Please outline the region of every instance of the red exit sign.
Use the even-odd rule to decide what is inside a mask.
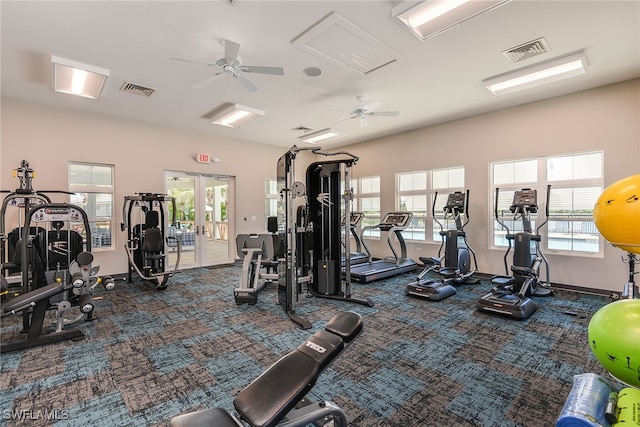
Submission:
[[[208,154],[197,154],[196,157],[196,161],[199,163],[210,163],[210,158]]]

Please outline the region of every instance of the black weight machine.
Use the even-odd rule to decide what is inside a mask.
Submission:
[[[247,425],[253,427],[294,427],[317,426],[348,427],[347,416],[340,407],[329,401],[311,403],[305,396],[315,385],[319,376],[353,341],[361,333],[363,326],[362,318],[358,314],[351,312],[341,312],[332,318],[323,329],[314,334],[296,349],[281,358],[247,386],[234,398],[233,405],[238,415],[233,415],[221,408],[206,409],[177,416],[170,420],[169,427],[241,427]]]
[[[7,342],[3,339],[0,352],[8,352],[69,339],[78,340],[85,336],[80,329],[67,327],[82,320],[88,321],[95,320],[93,294],[97,286],[101,283],[107,291],[115,289],[115,281],[109,276],[97,277],[99,266],[92,266],[93,258],[91,251],[91,234],[90,225],[85,211],[78,207],[67,203],[45,203],[31,207],[26,216],[21,238],[17,245],[19,253],[16,258],[16,265],[21,269],[23,289],[21,294],[7,301],[2,304],[2,317],[13,315],[23,315],[23,328],[26,338]],[[55,329],[50,333],[44,326],[46,311],[56,309]],[[67,312],[76,306],[80,312],[73,318],[66,318]],[[73,228],[84,229],[85,238]],[[33,229],[44,231],[31,235]]]
[[[444,230],[444,224],[436,217],[435,210],[438,193],[435,193],[432,208],[432,215],[435,221],[439,224],[442,241],[438,253],[438,257],[419,257],[425,267],[418,276],[416,281],[406,286],[405,291],[407,295],[427,298],[434,301],[441,300],[453,295],[457,292],[452,283],[471,283],[473,275],[477,270],[477,262],[475,253],[468,243],[465,228],[469,221],[468,205],[469,197],[469,189],[465,193],[457,191],[449,194],[444,208],[444,221],[453,220],[456,228]],[[442,276],[444,280],[425,279],[425,275],[432,271],[436,272]],[[464,223],[461,217],[464,216]]]
[[[2,190],[1,193],[9,193],[4,197],[0,213],[0,259],[1,267],[0,274],[4,275],[6,279],[7,293],[11,291],[18,294],[31,286],[27,283],[23,284],[20,263],[20,251],[19,243],[22,238],[24,221],[30,209],[37,206],[52,202],[47,193],[73,194],[65,191],[37,191],[33,189],[33,180],[36,176],[35,172],[29,165],[28,161],[22,160],[20,166],[13,170],[13,176],[19,180],[19,187],[13,191]],[[19,225],[7,232],[7,224],[10,211],[14,212]],[[28,229],[30,238],[42,237],[46,230],[38,227],[33,227]]]
[[[538,225],[534,234],[530,216],[538,213],[537,190],[526,188],[514,192],[513,201],[509,209],[513,216],[514,223],[520,220],[522,224],[522,231],[513,233],[509,229],[505,222],[501,220],[498,214],[499,188],[496,188],[494,213],[497,221],[506,232],[508,247],[504,257],[505,270],[508,275],[492,277],[491,282],[494,286],[490,292],[479,299],[476,304],[478,310],[508,315],[517,318],[526,318],[536,311],[539,306],[529,297],[533,295],[540,296],[551,296],[554,292],[550,289],[549,272],[549,263],[540,248],[541,239],[540,230],[548,222],[549,214],[550,186],[547,186],[545,213],[545,220]],[[513,246],[514,251],[510,269],[513,274],[509,275],[508,256]],[[540,278],[540,270],[543,263],[545,265],[546,281],[542,282]]]
[[[343,282],[341,267],[343,259],[348,272],[351,264],[350,255],[350,241],[348,227],[341,227],[341,218],[351,218],[351,206],[353,195],[351,184],[351,167],[357,162],[358,158],[347,152],[325,153],[319,148],[301,148],[294,146],[278,160],[277,171],[278,187],[283,208],[278,218],[280,229],[284,230],[284,256],[278,269],[279,277],[279,300],[289,318],[304,329],[310,328],[311,324],[305,319],[296,314],[295,309],[298,296],[302,291],[302,285],[306,283],[307,291],[313,296],[357,303],[373,307],[372,301],[353,298],[351,292],[351,278],[347,275]],[[330,156],[343,155],[347,158],[311,163],[306,172],[306,186],[301,182],[295,180],[295,157],[302,151],[309,151],[316,155]]]
[[[167,283],[170,277],[180,272],[179,268],[182,246],[179,236],[169,236],[166,229],[167,223],[165,219],[165,203],[171,203],[172,225],[175,224],[175,218],[176,208],[175,199],[165,194],[151,193],[138,193],[133,196],[125,196],[123,207],[123,222],[121,226],[121,231],[127,231],[127,241],[125,248],[128,259],[128,283],[132,283],[134,271],[141,279],[151,282],[157,289],[162,290],[167,288]],[[166,265],[168,253],[168,247],[176,247],[176,263],[173,270],[167,270]],[[137,209],[139,216],[138,222],[134,223],[134,213]]]
[[[349,276],[357,281],[365,283],[413,271],[419,266],[413,259],[407,257],[407,251],[405,242],[401,232],[409,226],[413,217],[413,213],[402,211],[387,213],[379,224],[364,227],[362,231],[364,235],[368,229],[378,229],[382,232],[387,232],[387,242],[391,250],[393,255],[379,260],[373,260],[370,249],[368,247],[364,239],[362,243],[369,255],[367,262],[356,265],[345,271],[349,271]],[[400,255],[396,250],[392,241],[393,236],[397,238],[400,248]]]

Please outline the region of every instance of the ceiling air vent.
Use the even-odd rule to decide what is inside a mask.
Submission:
[[[149,97],[156,91],[150,88],[145,87],[131,83],[126,82],[121,86],[120,90],[124,92],[136,94],[144,96]]]
[[[514,63],[551,51],[545,39],[543,37],[538,39],[534,40],[515,47],[508,49],[501,53]]]
[[[313,129],[303,126],[298,126],[290,130],[296,131],[307,132],[312,130]]]

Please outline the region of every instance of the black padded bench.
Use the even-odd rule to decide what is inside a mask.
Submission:
[[[287,417],[287,426],[303,426],[327,416],[333,416],[337,419],[336,426],[346,426],[346,418],[340,408],[330,402],[325,402],[296,409],[298,405],[315,384],[319,376],[360,333],[363,327],[361,315],[351,312],[341,312],[332,318],[323,329],[317,332],[296,349],[281,358],[252,382],[236,396],[233,403],[240,419],[253,427],[266,427],[275,426]],[[236,427],[244,425],[222,408],[214,408],[181,415],[171,419],[169,426],[174,427]]]

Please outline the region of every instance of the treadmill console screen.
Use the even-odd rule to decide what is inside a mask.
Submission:
[[[382,224],[395,227],[399,227],[401,228],[406,227],[409,223],[412,217],[412,213],[406,212],[394,212],[386,215],[383,220]]]
[[[364,214],[361,212],[353,212],[351,213],[350,222],[351,226],[356,226],[361,222],[364,217]]]

